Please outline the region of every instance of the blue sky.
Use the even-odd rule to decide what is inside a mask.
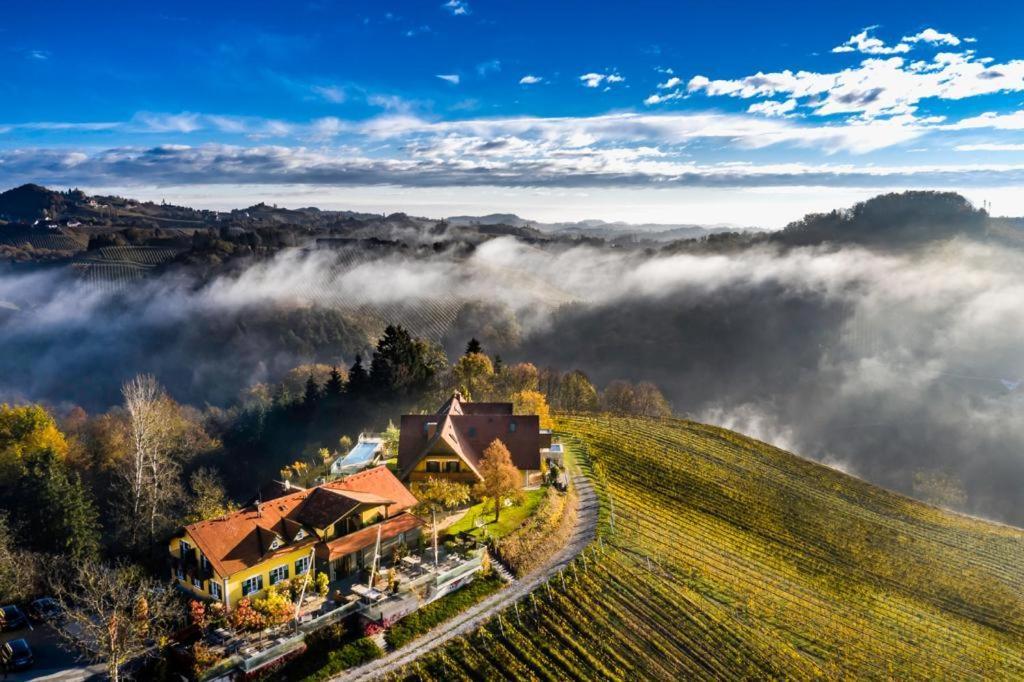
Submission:
[[[162,3],[79,2],[23,3],[5,8],[0,32],[0,186],[32,181],[227,208],[259,201],[437,215],[507,211],[546,220],[598,217],[621,220],[779,225],[808,211],[843,205],[883,190],[917,187],[955,188],[976,201],[992,201],[994,213],[1024,215],[1024,49],[1018,37],[1024,14],[1021,3],[881,3],[647,2],[609,3],[452,0],[443,2]]]

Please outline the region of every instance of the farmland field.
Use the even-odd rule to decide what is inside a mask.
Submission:
[[[457,639],[397,673],[396,679],[766,679],[1024,679],[1024,531],[943,512],[727,430],[686,421],[574,416],[561,418],[557,426],[581,465],[592,474],[601,500],[600,539],[557,578],[467,637]]]

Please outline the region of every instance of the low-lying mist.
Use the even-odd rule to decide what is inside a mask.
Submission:
[[[154,372],[178,400],[227,404],[247,385],[274,378],[301,361],[351,363],[354,353],[367,351],[385,322],[397,320],[459,352],[470,334],[481,338],[488,353],[586,372],[599,387],[616,378],[653,381],[661,387],[679,413],[734,428],[886,486],[913,493],[915,475],[940,473],[966,492],[965,511],[1020,524],[1024,518],[1024,422],[1020,418],[1024,365],[1018,346],[1024,335],[1024,252],[958,238],[891,252],[857,247],[752,248],[728,254],[666,254],[588,246],[536,246],[502,236],[465,253],[450,251],[420,256],[291,250],[242,271],[203,282],[181,274],[152,278],[116,292],[97,288],[56,270],[0,275],[0,397],[102,409],[118,401],[120,383],[139,371]]]

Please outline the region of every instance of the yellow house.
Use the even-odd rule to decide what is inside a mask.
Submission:
[[[379,533],[385,550],[396,544],[412,544],[420,534],[421,522],[408,511],[417,501],[386,467],[382,466],[310,489],[284,490],[280,497],[258,503],[223,517],[186,526],[169,543],[172,573],[179,587],[201,598],[223,602],[229,609],[244,597],[255,598],[269,586],[304,574],[312,568],[328,573],[333,581],[368,564],[367,553],[372,554]]]

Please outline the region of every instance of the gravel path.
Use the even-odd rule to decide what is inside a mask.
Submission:
[[[529,594],[571,562],[595,538],[598,513],[598,503],[590,481],[583,475],[572,477],[578,500],[578,515],[576,527],[566,546],[554,555],[545,566],[518,580],[453,618],[443,623],[399,649],[365,665],[351,669],[332,679],[338,681],[370,680],[394,672],[428,652],[459,636],[472,632],[482,623]]]

